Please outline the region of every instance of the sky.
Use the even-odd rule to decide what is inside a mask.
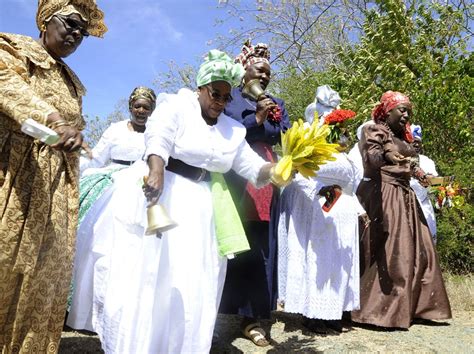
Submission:
[[[84,39],[80,47],[64,61],[77,73],[87,90],[83,103],[83,114],[93,117],[97,116],[104,118],[113,111],[120,99],[128,98],[134,87],[141,85],[151,87],[159,94],[159,89],[152,85],[160,72],[167,71],[167,63],[172,60],[178,64],[189,63],[196,63],[211,47],[206,43],[210,40],[216,38],[217,33],[224,33],[232,27],[232,21],[218,27],[215,26],[215,18],[226,16],[225,7],[218,8],[219,0],[96,0],[105,15],[105,20],[108,30],[103,39],[90,36]],[[0,0],[0,32],[17,33],[37,38],[39,33],[35,20],[37,0]]]

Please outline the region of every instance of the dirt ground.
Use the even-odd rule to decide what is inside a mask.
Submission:
[[[430,325],[415,324],[407,331],[398,331],[388,332],[368,328],[354,327],[348,332],[337,335],[322,336],[313,334],[305,329],[301,324],[300,317],[282,312],[274,312],[273,324],[269,321],[261,323],[268,329],[271,325],[271,346],[263,348],[257,347],[247,340],[241,337],[238,331],[239,327],[239,319],[235,316],[219,316],[217,325],[220,336],[218,343],[212,347],[211,353],[288,353],[292,352],[307,353],[325,352],[329,353],[344,352],[414,352],[467,353],[472,351],[474,347],[474,324],[472,311],[454,313],[455,319],[442,323],[434,323]],[[82,334],[74,331],[64,332],[60,346],[60,353],[102,353],[98,336]]]
[[[414,324],[408,331],[385,331],[372,327],[352,327],[346,332],[339,335],[334,334],[325,336],[316,335],[306,330],[302,325],[300,316],[278,311],[274,312],[272,321],[260,321],[270,335],[272,345],[261,349],[241,336],[239,330],[240,319],[236,316],[219,315],[216,325],[220,340],[211,348],[211,353],[288,353],[295,352],[304,353],[369,352],[400,353],[420,352],[427,353],[474,353],[474,277],[471,276],[460,280],[452,277],[447,279],[447,288],[453,309],[453,319],[445,322],[433,322],[429,324]],[[94,335],[70,331],[64,331],[60,345],[59,353],[102,353],[99,339]]]

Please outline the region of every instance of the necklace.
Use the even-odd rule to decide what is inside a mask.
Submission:
[[[395,136],[395,135],[389,126],[385,121],[382,121],[378,123],[386,127],[389,132],[390,135]]]

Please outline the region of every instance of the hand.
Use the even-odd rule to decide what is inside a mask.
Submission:
[[[429,180],[432,176],[427,175],[420,167],[419,167],[415,169],[414,177],[419,181],[420,185],[426,188],[426,187],[430,186],[430,182]]]
[[[270,179],[274,169],[273,167],[277,164],[275,163],[268,163],[264,165],[263,165],[260,170],[257,178],[257,182],[259,182],[266,181]]]
[[[164,183],[164,162],[162,158],[156,155],[150,155],[148,158],[149,171],[149,175],[144,177],[144,183],[143,190],[146,198],[148,202],[148,207],[157,204],[162,192]]]
[[[394,164],[399,164],[401,163],[410,161],[410,157],[406,157],[398,152],[389,152],[385,154],[385,159]]]
[[[256,120],[258,125],[262,125],[267,118],[268,114],[269,111],[277,106],[270,98],[266,97],[257,102],[256,113]]]
[[[83,142],[83,137],[80,131],[74,127],[70,125],[61,125],[52,129],[59,135],[60,139],[56,144],[50,146],[53,148],[66,152],[72,152],[78,150],[81,146]],[[57,121],[64,121],[57,111],[48,115],[47,123],[48,125]]]
[[[292,182],[295,177],[297,170],[293,170],[287,180],[284,180],[280,175],[276,174],[275,169],[277,164],[275,163],[271,163],[269,167],[270,167],[269,171],[269,176],[271,183],[275,186],[279,188],[283,188],[287,186]]]
[[[146,198],[148,202],[147,207],[157,204],[162,192],[163,186],[163,176],[156,172],[150,171],[148,176],[144,176],[144,183],[143,190]]]
[[[321,188],[318,192],[318,195],[326,197],[330,196],[333,190],[337,190],[340,192],[342,192],[342,188],[338,185],[331,185],[329,186],[325,186]]]
[[[72,152],[78,150],[81,146],[83,141],[83,137],[81,133],[74,127],[70,126],[62,126],[55,129],[54,130],[59,134],[60,138],[59,142],[51,146],[54,147],[53,148],[67,152]]]
[[[364,228],[367,228],[369,225],[371,221],[368,215],[366,214],[368,213],[365,213],[359,216],[359,217],[361,220],[364,226]]]
[[[81,147],[84,151],[87,157],[92,160],[93,158],[92,150],[91,149],[88,144],[84,141],[83,142],[81,146]]]

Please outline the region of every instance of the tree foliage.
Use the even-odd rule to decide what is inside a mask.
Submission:
[[[464,162],[462,169],[472,171],[474,167],[472,156],[474,152],[472,125],[474,95],[473,56],[467,49],[471,36],[464,31],[463,11],[456,10],[453,6],[418,0],[407,4],[399,0],[377,1],[376,8],[368,11],[364,25],[364,35],[356,46],[341,48],[339,64],[333,65],[330,69],[333,84],[339,91],[349,107],[358,112],[360,121],[368,119],[372,108],[384,91],[397,90],[408,94],[415,106],[412,122],[423,125],[425,148],[430,156],[439,162],[442,169],[447,173],[455,172],[465,182],[471,181],[463,171],[452,169],[461,158]]]
[[[105,120],[97,116],[94,118],[90,118],[85,116],[86,123],[86,128],[83,133],[85,138],[86,143],[91,147],[94,147],[97,143],[105,130],[113,123],[128,119],[129,117],[128,102],[126,99],[122,99],[117,103],[113,112],[109,114]]]
[[[314,71],[321,71],[336,60],[338,46],[357,37],[360,32],[363,12],[366,8],[366,2],[362,0],[347,1],[343,0],[289,0],[285,1],[265,0],[259,0],[252,2],[233,1],[229,0],[222,7],[226,12],[228,17],[220,19],[218,23],[225,23],[228,18],[240,18],[240,26],[231,30],[229,35],[219,36],[211,42],[229,53],[237,53],[244,42],[249,38],[256,42],[267,42],[271,49],[271,60],[272,68],[280,68],[291,67],[301,74],[308,74]]]

